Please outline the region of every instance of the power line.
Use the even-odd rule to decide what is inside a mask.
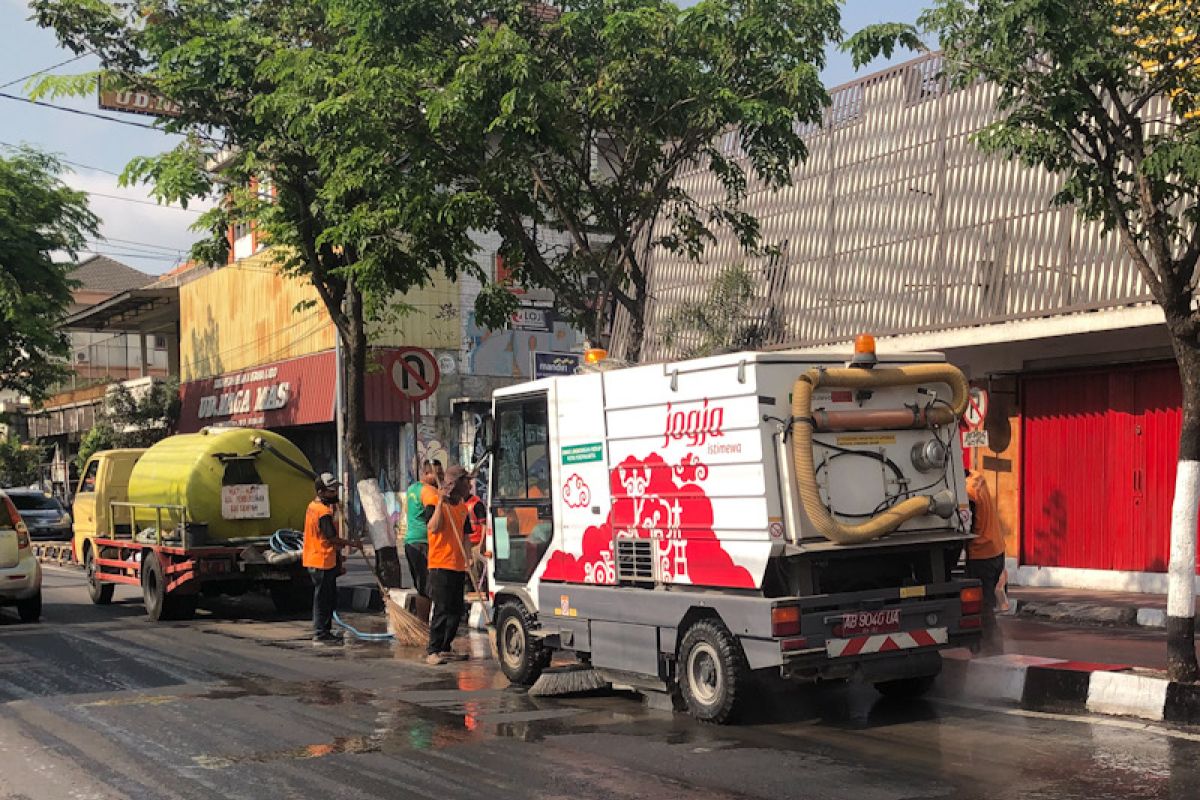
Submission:
[[[167,254],[157,255],[144,252],[129,252],[113,250],[99,250],[91,248],[81,248],[79,252],[122,258],[139,258],[158,261],[165,261],[178,260]]]
[[[78,162],[57,156],[54,156],[61,162],[69,165],[103,173],[116,177],[120,177],[120,173],[110,170]],[[21,146],[6,142],[0,141],[0,146],[13,150],[22,150]]]
[[[50,71],[82,59],[91,54],[90,52],[86,52],[53,65],[36,71],[29,74],[0,85],[0,89],[4,89]]]
[[[163,251],[173,254],[183,253],[183,249],[134,240],[130,240],[102,235],[90,240],[94,244],[103,244],[109,242],[135,246],[144,249]]]
[[[152,206],[152,207],[169,209],[188,213],[201,214],[205,212],[195,209],[185,208],[178,206],[153,202],[92,191],[82,190],[88,195],[126,202]]]
[[[46,108],[99,119],[124,125],[146,129],[166,134],[167,132],[156,126],[118,118],[88,111],[61,106],[0,91],[0,98],[17,101]]]

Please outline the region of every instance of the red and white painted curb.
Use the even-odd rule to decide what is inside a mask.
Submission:
[[[1085,712],[1200,725],[1200,685],[1174,683],[1160,673],[1134,668],[1128,665],[1084,662],[1011,654],[987,657],[965,658],[947,652],[943,672],[936,691],[942,696],[963,697],[1019,706],[1031,710]]]

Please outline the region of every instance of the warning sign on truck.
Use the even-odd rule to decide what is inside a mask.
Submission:
[[[227,519],[265,519],[270,517],[269,488],[266,484],[240,484],[221,487],[222,518]]]

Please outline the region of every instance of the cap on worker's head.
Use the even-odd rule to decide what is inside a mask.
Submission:
[[[451,488],[459,481],[468,477],[467,470],[461,466],[456,465],[448,468],[445,472],[443,483],[447,488]]]
[[[316,491],[336,489],[342,485],[330,472],[324,472],[315,478],[314,482]]]

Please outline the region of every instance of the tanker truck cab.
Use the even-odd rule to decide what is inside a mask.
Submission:
[[[110,527],[110,502],[126,502],[130,476],[137,461],[145,451],[144,449],[117,449],[97,452],[89,458],[80,477],[72,509],[75,534],[73,540],[74,555],[78,563],[83,563],[85,550],[98,532],[107,534]],[[129,529],[126,524],[122,529],[127,534]]]
[[[979,583],[950,574],[970,533],[957,420],[965,406],[968,386],[962,374],[936,353],[875,356],[872,342],[849,364],[844,356],[803,352],[739,353],[681,362],[606,369],[512,386],[495,393],[489,574],[502,670],[513,683],[530,685],[558,652],[570,653],[613,683],[675,694],[697,718],[721,723],[737,716],[754,672],[768,671],[796,681],[861,676],[886,694],[916,696],[927,690],[940,670],[942,648],[979,645],[981,602]]]

